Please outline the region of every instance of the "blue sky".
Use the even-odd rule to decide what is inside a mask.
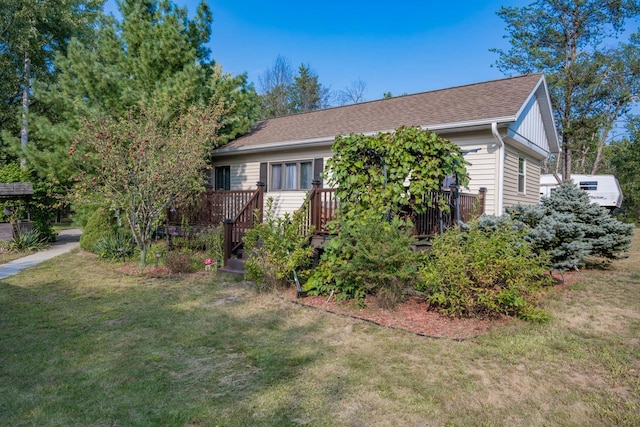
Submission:
[[[214,58],[226,71],[235,74],[246,72],[259,90],[258,77],[273,64],[278,54],[288,58],[295,69],[302,63],[309,65],[318,76],[321,83],[335,91],[341,90],[358,78],[367,84],[365,99],[380,99],[384,92],[400,95],[500,78],[504,75],[492,65],[498,57],[489,48],[508,48],[504,23],[496,14],[502,5],[521,6],[529,4],[530,0],[423,1],[329,0],[319,1],[207,0],[214,17],[210,47]],[[190,14],[194,12],[199,0],[173,0],[176,4],[187,7]],[[115,10],[115,0],[108,0],[107,12]]]

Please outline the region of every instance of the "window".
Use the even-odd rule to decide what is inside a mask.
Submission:
[[[272,190],[293,190],[310,189],[313,177],[313,164],[311,160],[305,160],[303,161],[295,161],[279,163],[273,163],[270,165],[271,179],[270,181]]]
[[[222,166],[220,167],[215,167],[215,179],[214,186],[215,190],[230,190],[230,166]]]
[[[519,157],[518,166],[518,192],[524,194],[526,193],[526,159],[522,157]]]
[[[589,191],[593,191],[597,190],[598,181],[582,181],[580,182],[579,183],[579,189]]]

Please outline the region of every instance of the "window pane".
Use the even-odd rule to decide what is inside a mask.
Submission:
[[[297,163],[286,163],[286,172],[285,189],[297,189]]]
[[[311,162],[304,162],[300,164],[300,189],[310,189],[312,181],[312,171],[313,171]]]
[[[271,188],[274,190],[278,190],[282,189],[282,165],[280,164],[273,164],[275,165],[271,165],[271,173],[272,171],[271,178]]]
[[[598,182],[596,181],[583,181],[579,182],[579,188],[583,190],[597,190],[597,186]]]
[[[220,167],[215,167],[215,190],[230,190],[230,166],[224,166]]]

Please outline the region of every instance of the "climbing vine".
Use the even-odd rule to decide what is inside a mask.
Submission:
[[[336,194],[340,202],[343,216],[359,215],[365,212],[394,215],[409,209],[418,214],[427,207],[422,203],[415,203],[415,198],[434,190],[438,190],[447,175],[457,176],[459,183],[464,186],[468,183],[467,164],[458,146],[433,132],[416,127],[400,127],[393,132],[381,133],[370,136],[359,134],[337,137],[332,148],[333,156],[327,163],[329,171],[329,184],[337,186]]]

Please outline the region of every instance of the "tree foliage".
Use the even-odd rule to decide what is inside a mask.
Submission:
[[[507,209],[508,217],[522,222],[531,228],[528,238],[535,250],[549,252],[551,259],[551,267],[560,271],[572,269],[584,265],[588,257],[593,256],[607,260],[616,258],[629,249],[634,226],[619,221],[611,215],[608,210],[590,201],[589,195],[571,182],[560,185],[549,197],[543,198],[540,206],[526,206],[518,205]]]
[[[609,148],[609,152],[607,156],[615,174],[620,183],[622,192],[624,196],[622,207],[628,217],[636,221],[640,220],[640,181],[637,176],[640,176],[640,117],[636,117],[634,121],[630,122],[628,137],[618,141],[612,142]]]
[[[155,103],[143,103],[139,109],[119,118],[103,116],[93,120],[87,120],[77,135],[69,153],[83,171],[77,178],[80,198],[87,192],[91,195],[99,195],[105,205],[125,218],[141,253],[141,266],[145,262],[154,223],[172,203],[181,205],[203,189],[204,173],[208,153],[218,142],[217,137],[222,109],[220,104],[210,104],[205,107],[191,106],[176,118],[166,104]]]
[[[226,141],[249,130],[259,113],[259,100],[252,86],[248,84],[246,75],[233,76],[222,72],[222,68],[211,60],[206,45],[210,40],[212,18],[207,3],[201,2],[193,18],[188,18],[186,9],[178,7],[169,1],[140,1],[124,0],[119,2],[122,19],[117,21],[112,15],[102,19],[92,40],[73,38],[67,49],[56,58],[55,66],[59,70],[58,79],[53,83],[35,81],[34,97],[51,111],[51,115],[32,117],[32,136],[27,156],[28,163],[41,174],[57,181],[60,187],[68,186],[68,178],[75,175],[74,164],[69,162],[66,154],[76,131],[82,127],[86,118],[96,115],[109,115],[117,120],[143,108],[153,102],[166,105],[166,115],[177,115],[184,112],[188,105],[224,104],[220,121],[220,141]]]
[[[328,107],[332,96],[331,91],[319,82],[318,75],[313,72],[308,65],[301,64],[298,69],[299,74],[295,75],[288,59],[278,55],[272,67],[268,68],[259,78],[259,85],[262,92],[263,116],[268,118],[315,110]]]
[[[460,184],[464,186],[468,183],[467,164],[459,147],[433,132],[415,127],[399,127],[395,132],[381,133],[370,136],[359,134],[337,137],[332,147],[333,157],[327,161],[329,184],[337,186],[336,195],[339,200],[342,213],[348,217],[356,217],[366,211],[393,215],[409,211],[419,212],[426,207],[415,200],[430,191],[439,190],[446,175],[456,175]]]
[[[20,125],[17,114],[22,105],[23,88],[34,75],[42,82],[52,82],[57,74],[57,70],[53,65],[55,54],[66,52],[68,44],[72,37],[85,40],[92,34],[94,23],[100,15],[104,0],[19,1],[15,0],[0,0],[0,98],[0,128],[10,134],[15,136],[19,133]],[[30,71],[25,76],[25,63],[28,59]],[[43,112],[42,108],[32,110]]]
[[[538,0],[527,7],[503,7],[497,14],[505,21],[511,48],[507,51],[493,49],[499,56],[497,67],[505,73],[514,72],[524,74],[543,71],[547,78],[557,123],[560,128],[563,146],[562,172],[564,177],[569,177],[572,171],[596,173],[602,160],[602,154],[610,132],[616,120],[623,116],[638,99],[640,92],[640,39],[637,33],[626,42],[617,42],[627,19],[637,17],[640,12],[640,5],[637,0],[622,0],[611,2],[604,2],[596,0]]]

